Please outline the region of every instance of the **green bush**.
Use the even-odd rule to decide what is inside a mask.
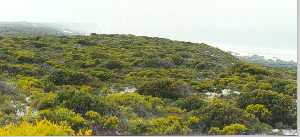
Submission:
[[[171,58],[174,63],[174,64],[178,65],[182,65],[184,62],[184,58],[179,55],[175,55],[171,56]]]
[[[84,73],[80,72],[67,71],[63,70],[58,70],[51,73],[51,74],[49,78],[52,82],[58,85],[64,85],[62,84],[69,85],[76,85],[85,84],[91,82],[92,78],[88,75]]]
[[[159,79],[155,81],[146,82],[139,87],[138,86],[138,91],[140,94],[147,95],[151,95],[155,97],[158,97],[175,99],[188,96],[190,94],[190,90],[188,85],[185,83],[184,82],[167,79]]]
[[[122,61],[116,60],[108,60],[110,61],[106,62],[105,67],[109,69],[120,69],[124,67],[124,63],[120,62]]]
[[[258,90],[254,90],[256,91],[243,93],[239,96],[238,101],[240,107],[245,108],[249,105],[254,104],[262,104],[272,112],[272,116],[269,122],[267,123],[273,126],[278,122],[282,122],[287,125],[293,125],[296,121],[296,100],[291,97],[291,96],[271,91]]]
[[[58,105],[60,105],[70,109],[77,113],[85,114],[88,110],[92,110],[96,107],[97,103],[93,96],[89,93],[86,93],[86,92],[74,89],[65,89],[57,93],[57,98],[56,96],[55,103]]]
[[[186,109],[188,111],[196,110],[197,109],[201,109],[207,106],[207,101],[202,97],[193,95],[185,98],[183,98],[179,99],[175,101],[176,106],[181,107],[179,108]]]
[[[209,101],[206,107],[198,109],[196,112],[194,112],[196,116],[201,116],[205,126],[203,130],[207,131],[212,127],[224,127],[224,125],[228,125],[234,123],[239,123],[247,125],[250,125],[256,122],[254,117],[253,117],[239,108],[232,102],[222,100],[213,98]]]

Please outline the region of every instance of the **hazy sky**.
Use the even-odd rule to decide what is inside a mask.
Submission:
[[[288,60],[296,60],[297,36],[297,0],[1,0],[0,11],[0,21],[17,21],[40,22],[84,23],[94,23],[98,26],[86,27],[88,30],[100,33],[120,33],[163,37],[178,40],[207,43],[225,50],[230,50],[246,54],[250,54],[254,53],[268,57],[277,57]]]

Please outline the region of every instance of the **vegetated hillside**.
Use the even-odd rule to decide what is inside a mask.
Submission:
[[[106,35],[92,34],[88,36],[30,36],[24,35],[0,37],[0,67],[1,73],[0,94],[0,135],[10,135],[9,131],[14,130],[16,134],[22,134],[22,127],[40,128],[33,126],[38,125],[46,131],[42,135],[51,135],[47,130],[56,130],[55,135],[169,135],[238,134],[271,134],[271,129],[276,128],[283,129],[296,128],[296,71],[285,69],[269,68],[240,61],[228,53],[205,44],[199,44],[187,42],[174,41],[166,39],[131,35]],[[27,131],[26,135],[37,133],[33,130]],[[7,126],[10,123],[15,123],[14,127]],[[59,125],[63,121],[68,125]]]
[[[52,24],[35,23],[21,22],[0,22],[0,36],[3,35],[16,35],[20,34],[33,35],[37,36],[38,35],[65,35],[78,34],[74,32],[73,32],[68,29],[61,26],[56,25]]]

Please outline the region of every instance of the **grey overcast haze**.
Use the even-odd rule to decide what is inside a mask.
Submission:
[[[237,52],[243,55],[256,54],[270,58],[275,57],[286,60],[292,60],[296,61],[297,57],[297,0],[1,0],[0,11],[0,22],[10,22],[23,21],[37,23],[66,23],[81,24],[73,27],[84,31],[108,34],[129,34],[160,37],[167,38],[174,40],[188,41],[202,43],[206,43],[224,50]]]

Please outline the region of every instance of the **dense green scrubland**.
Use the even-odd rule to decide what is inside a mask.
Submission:
[[[160,38],[129,35],[106,35],[92,34],[88,36],[31,36],[25,35],[0,37],[0,135],[199,135],[208,134],[212,135],[223,134],[272,134],[271,129],[296,129],[296,71],[292,69],[264,67],[260,65],[243,62],[223,51],[203,43],[199,44],[187,42],[174,41]],[[39,129],[44,129],[42,133]]]

